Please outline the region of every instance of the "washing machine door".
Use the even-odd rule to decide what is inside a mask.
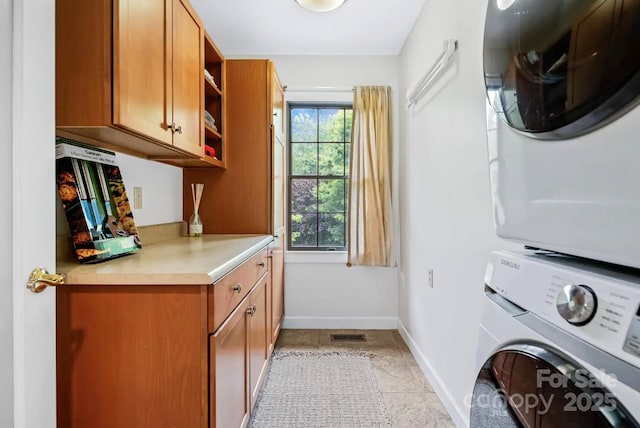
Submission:
[[[607,380],[600,380],[563,354],[544,345],[535,343],[509,345],[493,354],[486,362],[477,377],[472,396],[470,420],[470,428],[505,428],[509,427],[546,428],[563,428],[640,427],[638,423],[630,414],[607,387]]]

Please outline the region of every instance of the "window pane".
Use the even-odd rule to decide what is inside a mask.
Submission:
[[[351,139],[351,135],[352,121],[353,111],[350,109],[345,111],[345,117],[346,121],[345,126],[345,141],[350,143]]]
[[[332,212],[344,212],[344,179],[321,179],[319,182],[318,192],[319,204],[318,211],[327,213]]]
[[[331,109],[319,109],[319,141],[324,142],[344,142],[344,110],[335,108]]]
[[[334,247],[345,247],[345,218],[344,214],[327,214],[319,213],[319,229],[318,244],[319,246]]]
[[[311,108],[295,108],[291,110],[291,142],[312,142],[317,141],[318,136],[317,131],[317,109]]]
[[[291,242],[294,247],[317,247],[317,213],[306,214],[291,214]]]
[[[340,143],[335,144],[333,143],[324,143],[319,145],[319,175],[333,175],[344,176],[344,154],[345,156],[344,148],[344,144]]]
[[[349,143],[345,144],[345,157],[346,155],[345,164],[345,175],[349,177],[350,172],[350,168],[351,152],[350,154],[351,149],[351,145],[352,144]]]
[[[347,178],[345,181],[344,179],[344,183],[345,203],[345,213],[348,213],[349,211],[349,202],[350,204],[349,195],[349,181]]]
[[[317,182],[315,178],[313,179],[291,179],[291,210],[293,213],[314,212],[317,210]]]
[[[291,175],[317,175],[317,161],[318,159],[317,144],[309,143],[291,143]]]

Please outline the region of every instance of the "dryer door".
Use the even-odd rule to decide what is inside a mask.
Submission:
[[[487,92],[494,108],[509,126],[530,136],[548,139],[570,138],[589,131],[609,121],[629,109],[640,93],[640,56],[636,54],[640,41],[640,1],[630,0],[490,0],[486,17],[484,44],[484,69]]]
[[[589,372],[558,351],[537,343],[511,345],[501,349],[490,357],[483,366],[476,380],[472,396],[470,428],[497,428],[514,427],[559,428],[640,427],[640,426],[606,386],[607,380],[598,380]]]

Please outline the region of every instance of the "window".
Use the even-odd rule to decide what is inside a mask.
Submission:
[[[345,250],[347,233],[346,224],[348,205],[348,184],[352,115],[351,105],[329,105],[289,104],[289,139],[290,143],[289,158],[289,250]]]

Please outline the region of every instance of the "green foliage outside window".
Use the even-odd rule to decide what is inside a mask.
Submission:
[[[289,190],[290,204],[290,249],[327,248],[342,249],[346,247],[346,224],[348,204],[348,183],[352,114],[351,108],[343,106],[293,106],[290,111],[290,186]]]

